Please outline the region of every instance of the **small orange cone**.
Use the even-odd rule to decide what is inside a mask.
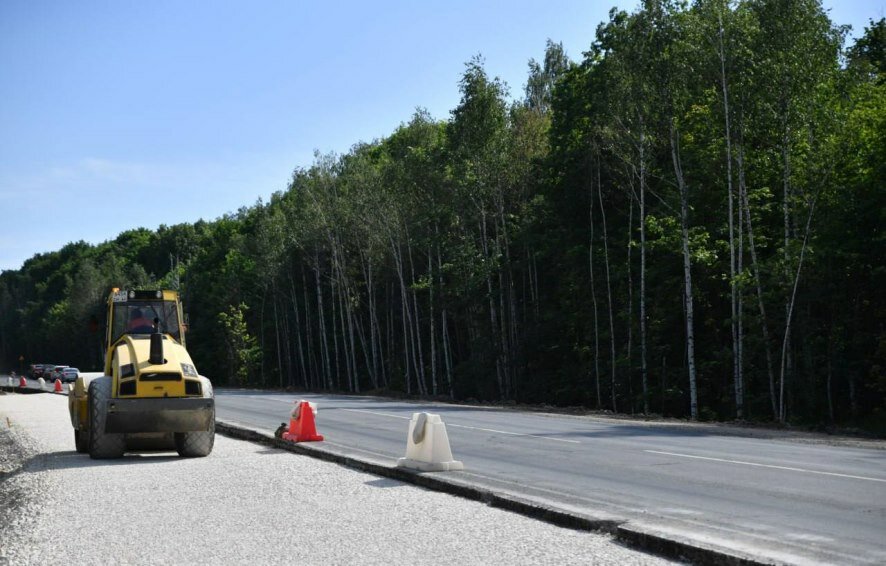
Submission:
[[[55,382],[54,388],[54,392],[59,393],[63,392],[62,391],[62,384],[61,379],[57,379]]]
[[[324,441],[324,436],[317,434],[314,416],[314,409],[308,401],[303,400],[298,402],[292,413],[289,428],[282,433],[282,438],[294,442],[317,441]]]
[[[24,376],[23,375],[20,379],[19,387],[22,388],[28,387],[27,386],[27,382]]]

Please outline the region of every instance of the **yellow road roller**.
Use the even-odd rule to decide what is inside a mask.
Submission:
[[[182,309],[178,293],[171,290],[125,290],[114,288],[110,293],[107,303],[106,351],[103,375],[78,377],[69,394],[69,411],[75,434],[76,451],[96,459],[119,458],[129,449],[175,449],[182,457],[200,457],[210,455],[214,444],[215,426],[215,410],[213,389],[209,378],[199,375],[186,348]]]

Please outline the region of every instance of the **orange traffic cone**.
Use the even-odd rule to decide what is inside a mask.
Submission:
[[[55,382],[54,388],[54,392],[57,393],[61,393],[62,391],[62,384],[61,379],[57,379]]]
[[[294,442],[317,441],[324,441],[324,436],[317,434],[314,416],[314,409],[308,401],[298,401],[292,413],[289,428],[282,433],[282,438]]]
[[[23,375],[20,379],[19,387],[22,388],[28,387],[27,386],[27,382],[24,376]]]

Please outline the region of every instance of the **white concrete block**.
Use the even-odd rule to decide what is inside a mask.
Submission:
[[[405,457],[398,459],[397,466],[424,471],[452,471],[465,469],[462,462],[454,460],[449,443],[445,425],[438,414],[422,413],[414,413],[410,422]]]

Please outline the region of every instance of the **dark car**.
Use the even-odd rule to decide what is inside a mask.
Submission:
[[[43,376],[45,367],[45,364],[31,364],[29,368],[28,373],[32,379],[36,379]]]

